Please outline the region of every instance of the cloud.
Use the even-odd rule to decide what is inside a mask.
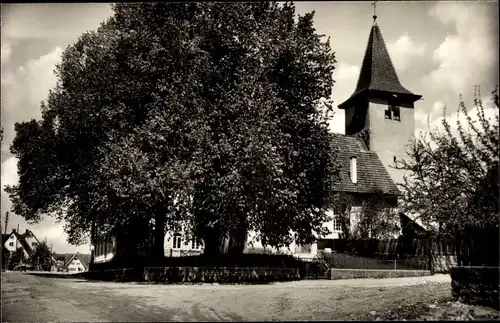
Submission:
[[[18,181],[17,170],[17,160],[15,157],[11,157],[5,161],[1,164],[2,191],[3,193],[3,188],[7,185],[12,185],[17,183]]]
[[[55,66],[61,59],[62,49],[57,47],[39,58],[29,60],[21,66],[8,70],[2,74],[2,124],[4,128],[4,141],[2,145],[2,152],[7,150],[15,135],[13,126],[15,122],[20,122],[40,118],[40,102],[46,99],[50,89],[55,86],[57,79],[53,72]],[[63,223],[57,223],[54,218],[46,217],[39,223],[29,226],[24,219],[12,213],[9,220],[8,229],[15,228],[19,225],[21,230],[29,228],[33,231],[39,240],[47,239],[48,243],[53,245],[55,252],[69,252],[78,251],[88,253],[88,246],[73,247],[67,244],[67,235],[63,232]],[[4,190],[5,186],[18,184],[17,161],[16,157],[8,157],[1,165],[2,186],[1,199],[2,218],[4,213],[11,208],[11,203],[7,194]],[[4,47],[1,54],[4,55]]]
[[[2,220],[2,228],[4,225],[4,216],[5,212],[10,210],[11,206],[11,203],[7,193],[4,190],[6,186],[13,185],[17,184],[18,180],[17,167],[17,160],[14,156],[4,161],[1,165],[1,176],[2,180],[1,187],[1,198]],[[19,221],[16,221],[16,223],[8,227],[10,228],[15,227]],[[10,218],[18,218],[13,216]]]
[[[2,151],[8,150],[8,146],[12,141],[15,135],[13,126],[15,122],[20,122],[29,120],[33,118],[37,119],[41,117],[40,108],[40,103],[47,98],[49,90],[55,86],[57,79],[53,72],[56,63],[61,61],[62,48],[57,47],[48,53],[36,59],[29,60],[22,66],[12,69],[7,69],[2,75],[2,124],[4,128],[4,140],[2,143]]]
[[[336,107],[343,102],[348,99],[355,89],[360,70],[358,66],[349,64],[344,62],[339,62],[336,67],[334,75],[335,83],[332,93],[332,97],[334,101],[335,108],[334,109],[334,117],[330,124],[331,131],[342,134],[345,133],[345,117],[344,110],[341,110]]]
[[[434,119],[430,118],[431,121],[429,122],[430,130],[436,130],[440,131],[444,130],[442,123],[444,111],[445,107],[447,111],[445,118],[450,126],[451,131],[454,136],[458,136],[457,123],[458,120],[466,132],[471,132],[467,118],[463,112],[455,108],[451,109],[442,101],[436,101],[430,114],[435,117]],[[491,125],[496,124],[495,116],[498,116],[499,110],[495,106],[492,97],[482,97],[481,99],[485,117],[488,119]],[[472,105],[472,108],[467,107],[467,113],[474,124],[480,131],[481,127],[478,122],[478,113],[479,109],[477,105]],[[427,117],[421,114],[418,117],[419,121],[425,118],[425,124],[427,125]],[[421,129],[425,132],[429,132],[429,127],[426,125],[426,129]]]
[[[497,13],[491,13],[491,7],[478,2],[472,3],[463,3],[443,2],[437,4],[429,11],[429,15],[439,21],[446,26],[454,26],[455,32],[448,35],[434,52],[432,58],[436,66],[422,81],[435,91],[444,90],[452,91],[457,94],[469,92],[474,84],[493,86],[498,80],[498,24],[496,20]]]
[[[419,122],[423,124],[427,125],[428,120],[433,121],[437,118],[442,117],[444,112],[445,112],[445,108],[447,108],[446,103],[442,100],[437,100],[439,101],[435,101],[430,112],[427,113],[419,110],[416,110],[415,114],[415,118],[416,122]]]
[[[4,66],[9,60],[10,59],[12,50],[10,45],[8,43],[4,42],[2,42],[1,49],[1,65]]]
[[[38,109],[41,101],[46,99],[48,94],[49,90],[55,86],[57,79],[53,72],[56,64],[60,62],[63,51],[60,47],[56,47],[50,52],[36,60],[35,59],[27,61],[25,65],[18,68],[18,76],[20,82],[26,90],[29,99],[31,104]]]
[[[113,12],[109,3],[81,3],[39,4],[28,4],[2,5],[2,37],[7,37],[17,39],[31,39],[35,38],[42,39],[63,39],[73,41],[85,31],[91,29],[95,29],[100,23],[113,14]]]
[[[59,253],[74,252],[78,251],[82,253],[89,253],[89,246],[87,245],[77,246],[79,247],[71,246],[67,243],[67,236],[63,229],[63,223],[57,223],[55,218],[47,216],[43,218],[43,220],[36,224],[30,225],[22,218],[15,214],[11,213],[9,217],[8,232],[13,228],[17,228],[19,226],[21,232],[28,228],[33,231],[35,235],[40,241],[46,239],[48,244],[53,246],[53,250]],[[4,190],[5,186],[17,184],[18,180],[17,167],[17,159],[14,157],[9,158],[1,164],[1,173],[2,183],[1,198],[2,220],[2,225],[4,224],[5,218],[5,211],[10,210],[11,206],[11,203],[7,194]]]
[[[410,64],[415,57],[423,57],[426,52],[426,48],[425,44],[418,45],[414,43],[408,34],[404,34],[394,42],[388,43],[387,47],[393,63],[397,71],[404,71]]]
[[[56,63],[60,62],[62,49],[74,42],[85,30],[95,30],[99,25],[103,21],[113,13],[109,4],[44,4],[2,5],[2,60],[1,87],[2,125],[4,129],[4,139],[2,143],[2,185],[9,184],[16,184],[18,180],[16,158],[8,156],[8,150],[14,136],[14,123],[40,118],[40,102],[46,99],[48,92],[56,83],[56,78],[53,72]],[[54,250],[58,252],[69,252],[78,251],[88,253],[88,246],[75,247],[68,245],[62,223],[56,223],[54,218],[46,217],[39,224],[29,226],[21,217],[11,213],[9,229],[14,228],[19,224],[22,230],[30,227],[40,240],[47,236],[48,242],[54,244]],[[10,210],[11,204],[2,186],[1,197],[2,218],[6,210]],[[25,61],[25,57],[33,57],[33,53],[46,53],[39,57]]]
[[[336,68],[334,76],[335,76],[335,85],[333,91],[334,100],[339,104],[348,99],[355,89],[358,77],[360,73],[360,69],[358,66],[349,64],[344,62],[339,62]]]

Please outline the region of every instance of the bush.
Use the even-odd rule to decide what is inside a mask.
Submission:
[[[250,267],[273,268],[300,268],[303,262],[290,255],[256,254],[224,255],[216,257],[207,256],[202,254],[197,256],[175,257],[166,257],[163,262],[163,266],[201,267]]]
[[[453,267],[450,272],[452,281],[452,288],[454,297],[470,304],[476,304],[493,307],[498,310],[500,309],[499,300],[499,285],[500,267]]]

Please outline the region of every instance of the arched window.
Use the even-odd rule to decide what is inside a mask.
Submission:
[[[196,249],[196,250],[201,248],[201,244],[200,244],[199,240],[193,239],[192,242],[191,247],[192,249]]]
[[[182,237],[180,233],[175,233],[173,237],[173,249],[180,249],[181,247],[182,241]]]

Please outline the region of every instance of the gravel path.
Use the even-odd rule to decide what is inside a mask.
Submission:
[[[266,285],[223,285],[211,284],[189,285],[175,285],[99,282],[90,282],[83,280],[40,277],[14,272],[2,274],[2,321],[13,322],[53,322],[166,321],[243,321],[278,320],[335,320],[354,319],[372,311],[374,307],[392,306],[398,298],[405,297],[410,300],[414,298],[417,286],[406,287],[410,285],[428,286],[419,294],[425,299],[430,298],[440,293],[448,293],[450,280],[448,275],[408,278],[305,281],[278,283]]]

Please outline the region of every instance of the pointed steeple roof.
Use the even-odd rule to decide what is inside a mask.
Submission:
[[[385,94],[394,94],[404,96],[413,102],[421,98],[421,95],[414,94],[402,86],[400,82],[388,52],[379,27],[375,20],[377,16],[374,16],[374,23],[371,30],[361,69],[356,88],[354,92],[349,99],[339,105],[339,109],[347,108],[347,103],[352,101],[356,97],[369,92],[381,92]]]

